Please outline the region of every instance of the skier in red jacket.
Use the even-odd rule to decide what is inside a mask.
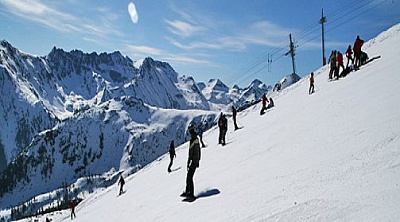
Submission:
[[[264,114],[266,109],[267,109],[266,104],[269,103],[268,99],[265,93],[262,98],[262,108],[260,112],[260,115],[263,115]]]
[[[340,67],[342,67],[342,72],[344,69],[343,60],[343,56],[338,50],[337,55],[337,75],[336,77],[338,80],[339,76],[340,71],[339,73],[340,70]]]
[[[71,220],[74,218],[76,218],[75,209],[75,205],[76,207],[74,200],[72,200],[71,205]]]
[[[353,52],[352,53],[351,45],[349,45],[346,51],[347,62],[346,69],[348,66],[351,59],[352,63],[353,64],[354,64],[354,60],[352,56]]]
[[[309,82],[310,80],[309,94],[315,93],[314,92],[314,74],[312,71],[310,77]]]
[[[355,59],[355,65],[357,70],[361,65],[361,61],[360,56],[361,58],[361,48],[364,42],[365,41],[361,40],[359,36],[357,34],[357,37],[353,46],[353,48]]]

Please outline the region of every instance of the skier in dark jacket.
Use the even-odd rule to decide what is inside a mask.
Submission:
[[[235,106],[232,105],[232,113],[234,125],[234,130],[238,130],[239,128],[237,125],[236,118],[237,114],[237,110],[236,110]]]
[[[169,173],[171,172],[171,168],[173,163],[173,160],[176,156],[174,144],[174,140],[171,140],[170,145],[169,152],[170,158],[170,162],[168,167],[168,171]]]
[[[119,180],[118,185],[120,185],[120,189],[119,194],[120,196],[123,192],[123,187],[125,183],[125,181],[122,175],[121,175]]]
[[[334,73],[336,73],[337,65],[336,50],[333,50],[331,54],[329,59],[330,67],[329,76],[329,80],[331,80]]]
[[[219,131],[219,144],[225,145],[226,143],[225,138],[227,131],[228,126],[227,125],[227,120],[224,114],[221,111],[220,117],[218,121]]]
[[[199,162],[201,158],[201,152],[199,140],[195,131],[195,128],[193,124],[189,124],[189,132],[191,137],[189,147],[189,152],[187,166],[186,188],[184,192],[180,196],[184,197],[195,200],[194,192],[194,188],[193,177],[196,170],[199,166]]]

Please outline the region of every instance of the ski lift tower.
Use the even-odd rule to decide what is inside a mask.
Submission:
[[[295,58],[295,46],[292,40],[292,36],[293,35],[289,34],[290,40],[290,46],[289,44],[290,50],[284,55],[288,56],[286,55],[290,55],[292,59],[292,62],[293,74],[296,74]]]

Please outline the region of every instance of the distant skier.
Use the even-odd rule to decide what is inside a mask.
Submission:
[[[76,218],[75,209],[76,205],[74,200],[72,200],[71,203],[71,220],[73,220],[73,218]]]
[[[125,183],[125,181],[122,175],[123,174],[121,174],[118,184],[119,186],[120,184],[120,188],[119,195],[123,194],[123,187]]]
[[[354,43],[353,48],[355,59],[355,68],[357,71],[361,65],[361,49],[364,42],[365,41],[361,40],[359,36],[357,35],[356,39]]]
[[[314,74],[315,73],[311,72],[309,82],[310,82],[309,93],[310,94],[314,93]]]
[[[239,128],[237,125],[236,119],[237,113],[237,111],[234,105],[232,105],[232,113],[234,125],[234,130],[238,130]]]
[[[266,109],[267,109],[267,103],[269,103],[268,99],[265,93],[262,97],[262,107],[260,113],[260,115],[263,115],[264,114]]]
[[[226,143],[225,138],[227,131],[227,120],[224,114],[221,111],[220,117],[218,121],[219,131],[219,144],[225,145]]]
[[[46,218],[46,222],[51,222],[51,221],[47,216]]]
[[[174,140],[171,140],[169,149],[170,161],[168,168],[168,171],[169,173],[173,171],[171,169],[173,162],[173,160],[176,156],[174,142]]]
[[[190,124],[188,129],[191,137],[189,147],[189,151],[187,165],[186,187],[185,191],[179,196],[181,196],[193,200],[196,198],[194,194],[194,186],[193,177],[196,170],[199,166],[199,162],[201,157],[201,152],[199,140],[196,134],[194,125]]]
[[[352,63],[353,64],[354,64],[354,60],[352,56],[353,52],[352,53],[351,45],[349,45],[346,51],[347,62],[346,67],[347,68],[351,59]]]

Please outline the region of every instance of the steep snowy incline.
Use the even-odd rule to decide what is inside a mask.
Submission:
[[[364,49],[370,56],[381,55],[382,57],[369,63],[340,81],[327,82],[328,70],[326,66],[316,71],[316,93],[308,96],[308,79],[304,78],[275,97],[276,107],[269,111],[264,116],[259,115],[260,104],[239,114],[238,121],[244,129],[233,131],[230,119],[226,146],[217,146],[218,130],[214,128],[206,133],[204,138],[208,146],[202,149],[202,158],[194,177],[195,191],[199,197],[194,203],[181,202],[179,195],[183,190],[185,185],[187,150],[187,143],[178,148],[174,168],[178,169],[169,175],[166,171],[170,158],[165,155],[135,174],[127,178],[126,193],[117,197],[118,189],[117,185],[87,197],[77,208],[75,221],[294,221],[396,221],[400,216],[398,205],[400,201],[400,95],[399,91],[400,79],[398,66],[400,43],[400,24],[367,43]],[[47,215],[55,221],[69,221],[69,210],[55,215]]]

